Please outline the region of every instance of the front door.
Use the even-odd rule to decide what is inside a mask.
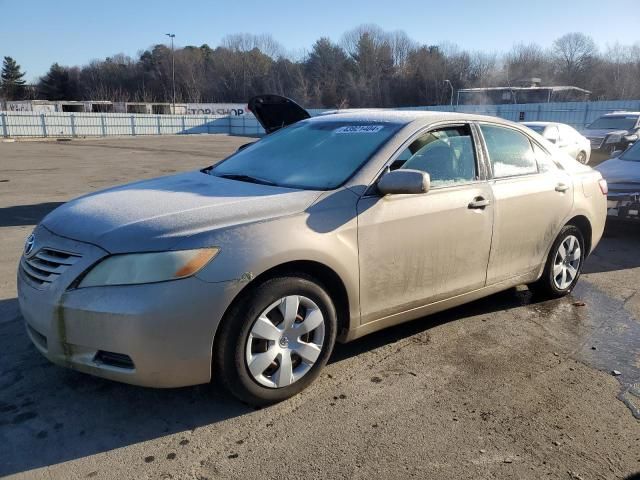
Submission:
[[[358,202],[358,236],[361,292],[361,322],[365,323],[476,289],[484,287],[492,233],[493,207],[490,187],[479,175],[475,144],[469,125],[458,125],[430,131],[420,136],[390,162],[391,168],[419,169],[431,175],[431,188],[428,193],[412,195],[366,195]]]

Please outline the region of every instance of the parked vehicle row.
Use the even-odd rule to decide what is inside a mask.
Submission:
[[[602,163],[596,167],[607,181],[609,186],[608,201],[608,214],[610,218],[635,221],[640,221],[640,142],[636,142],[622,153]]]
[[[541,135],[551,143],[555,144],[557,148],[566,153],[579,162],[583,164],[588,164],[591,154],[591,144],[589,140],[572,127],[563,123],[538,121],[540,122],[523,122],[523,125],[527,126]]]
[[[590,140],[591,144],[592,152],[600,155],[605,158],[609,158],[615,151],[623,151],[631,144],[638,140],[640,133],[640,112],[613,112],[600,117],[583,129],[582,134]]]
[[[209,382],[213,375],[241,400],[259,405],[280,401],[301,391],[319,375],[337,341],[350,341],[363,335],[523,284],[547,297],[560,297],[573,291],[585,260],[602,237],[606,214],[606,183],[598,172],[571,159],[525,126],[496,118],[443,112],[349,111],[312,118],[291,100],[263,95],[248,103],[269,134],[213,166],[196,171],[132,183],[83,196],[56,209],[39,224],[26,243],[18,272],[18,297],[29,335],[37,349],[54,363],[113,380],[154,387],[176,387]]]

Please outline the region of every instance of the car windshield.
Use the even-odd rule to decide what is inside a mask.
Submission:
[[[640,162],[640,141],[637,142],[628,149],[617,158],[627,161],[631,161]]]
[[[634,128],[638,119],[638,116],[631,116],[625,115],[623,116],[606,116],[596,119],[593,123],[589,125],[588,129],[601,129],[622,130],[626,130]]]
[[[401,126],[401,124],[385,122],[309,121],[302,121],[267,136],[259,141],[236,153],[209,170],[209,174],[239,180],[295,188],[318,190],[328,190],[338,187],[354,174]]]
[[[543,133],[546,127],[545,125],[539,125],[525,124],[527,127],[531,129],[540,134],[544,134]]]

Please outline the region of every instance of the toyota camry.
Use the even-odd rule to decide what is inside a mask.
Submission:
[[[29,236],[18,269],[19,301],[29,337],[41,353],[57,364],[100,377],[149,387],[177,387],[205,383],[215,377],[241,400],[258,405],[276,402],[298,393],[318,377],[337,341],[346,341],[525,283],[540,296],[559,297],[573,291],[585,261],[602,237],[607,207],[607,185],[599,173],[575,161],[530,129],[498,118],[450,113],[371,110],[347,111],[313,117],[289,99],[269,95],[252,98],[249,106],[269,134],[216,164],[202,169],[119,186],[77,198],[51,212]]]

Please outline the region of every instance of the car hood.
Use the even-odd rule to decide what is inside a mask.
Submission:
[[[253,114],[268,134],[292,124],[305,119],[310,118],[310,113],[292,100],[288,98],[278,95],[259,95],[251,98],[248,103],[248,108]]]
[[[601,129],[585,129],[580,132],[583,136],[588,137],[598,138],[605,137],[611,134],[617,134],[626,135],[629,131],[625,130]]]
[[[291,189],[225,179],[196,171],[132,183],[97,192],[72,200],[53,211],[43,220],[42,225],[53,233],[76,240],[95,244],[112,253],[139,251],[155,251],[171,249],[182,239],[201,232],[298,213],[308,208],[321,193],[316,191]]]
[[[600,171],[609,184],[622,183],[640,183],[640,162],[620,160],[622,159],[613,158],[604,162],[595,167],[596,170]]]

